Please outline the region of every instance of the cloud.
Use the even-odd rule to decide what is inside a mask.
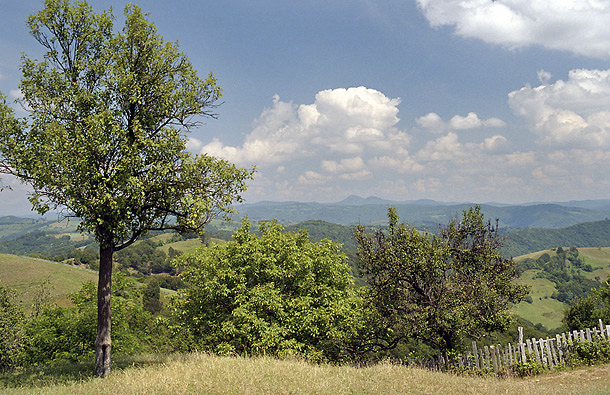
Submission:
[[[513,144],[514,132],[499,134],[496,128],[505,127],[507,123],[497,118],[483,118],[475,112],[452,116],[444,120],[434,111],[414,120],[416,126],[436,134],[421,133],[413,137],[399,128],[398,107],[400,100],[388,98],[381,92],[364,87],[326,90],[317,93],[311,103],[298,104],[284,101],[275,96],[270,107],[263,110],[240,144],[230,146],[217,139],[206,142],[192,139],[187,143],[190,150],[224,157],[240,165],[257,165],[257,175],[244,196],[250,202],[259,200],[338,201],[351,194],[364,196],[375,195],[397,200],[428,198],[446,201],[466,201],[475,198],[484,201],[523,201],[540,200],[542,196],[564,196],[566,200],[580,197],[579,192],[586,189],[589,197],[606,196],[610,187],[605,170],[610,166],[610,151],[600,145],[605,133],[604,121],[610,126],[610,116],[604,110],[610,107],[610,72],[594,70],[573,70],[566,81],[550,82],[551,75],[543,71],[539,72],[540,87],[527,86],[509,94],[509,104],[514,113],[524,119],[539,143],[520,152]],[[564,128],[557,128],[559,120],[564,120]],[[478,133],[462,133],[479,128]]]
[[[600,147],[610,147],[610,70],[598,70],[576,69],[569,72],[567,81],[558,80],[554,83],[545,83],[536,87],[527,86],[508,94],[510,107],[515,114],[525,119],[533,133],[539,137],[539,142],[552,148],[587,147],[591,148]]]
[[[24,96],[20,89],[14,90],[15,89],[9,91],[9,93],[8,98],[12,100],[21,100],[25,97]]]
[[[590,57],[610,58],[610,37],[607,33],[607,27],[610,23],[610,3],[603,1],[580,0],[562,1],[540,0],[417,0],[419,8],[433,27],[452,26],[456,34],[463,37],[475,38],[491,44],[496,44],[511,49],[535,45],[539,45],[549,49],[565,51]]]
[[[483,127],[498,128],[506,126],[506,123],[500,119],[496,118],[491,118],[484,120],[480,119],[476,113],[472,112],[469,113],[465,116],[456,115],[451,118],[449,122],[444,122],[438,114],[432,112],[416,119],[416,123],[422,128],[430,131],[434,133],[441,133],[448,130],[465,130],[482,128]]]
[[[410,138],[407,134],[396,129],[399,99],[390,99],[378,91],[364,87],[342,88],[321,91],[316,94],[314,103],[298,105],[281,101],[277,94],[273,100],[273,105],[264,111],[254,124],[254,129],[246,137],[243,145],[236,147],[226,146],[217,139],[207,144],[201,146],[200,150],[240,164],[255,164],[260,167],[270,166],[290,160],[294,160],[316,156],[352,156],[373,150],[395,150],[408,145]]]

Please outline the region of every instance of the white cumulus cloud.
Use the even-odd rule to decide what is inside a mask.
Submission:
[[[448,130],[465,130],[482,128],[483,127],[498,128],[506,126],[505,122],[498,118],[480,119],[476,113],[470,112],[465,116],[456,115],[451,118],[449,122],[445,122],[438,114],[431,112],[415,120],[418,125],[422,128],[430,131],[434,133],[441,133]]]
[[[485,42],[504,46],[510,49],[533,45],[539,45],[549,49],[566,51],[590,57],[610,58],[610,36],[606,33],[610,22],[610,3],[602,0],[463,0],[417,0],[418,5],[432,27],[453,26],[456,34],[460,36],[479,39]]]
[[[245,138],[243,145],[234,147],[225,145],[217,139],[201,147],[200,151],[219,156],[240,164],[254,164],[261,167],[313,156],[352,156],[373,150],[396,150],[408,144],[410,138],[407,134],[396,129],[399,99],[391,99],[378,91],[364,87],[357,87],[347,89],[341,88],[321,91],[316,95],[314,103],[298,105],[281,101],[279,97],[275,95],[272,107],[265,110],[255,122],[254,128]]]
[[[509,93],[509,104],[513,112],[527,121],[532,131],[539,136],[541,142],[552,147],[610,147],[610,70],[596,70],[578,69],[570,71],[566,81],[558,80],[553,83],[545,83],[536,87],[526,86],[516,91]]]

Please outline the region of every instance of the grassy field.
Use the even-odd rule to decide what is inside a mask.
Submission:
[[[556,328],[560,326],[567,305],[561,302],[551,298],[551,296],[555,290],[555,284],[547,279],[533,278],[539,270],[526,270],[522,275],[520,281],[530,286],[530,295],[532,298],[532,303],[523,302],[516,306],[514,311],[520,316],[534,323],[540,323],[549,329]]]
[[[57,370],[41,369],[1,375],[0,392],[10,394],[194,394],[389,394],[591,394],[610,393],[610,366],[591,367],[522,379],[514,378],[505,379],[457,376],[452,374],[428,371],[386,363],[364,368],[345,366],[318,365],[296,360],[280,360],[264,357],[257,358],[221,357],[204,354],[189,354],[183,355],[141,357],[116,363],[110,376],[105,379],[90,378],[92,367],[87,364],[71,366],[69,375]]]
[[[523,302],[516,306],[514,310],[518,315],[536,324],[539,323],[543,325],[548,329],[560,328],[564,310],[569,306],[550,297],[556,289],[554,283],[545,279],[535,279],[533,278],[540,270],[526,270],[522,275],[520,281],[530,286],[531,290],[532,303]],[[599,278],[602,283],[607,279],[610,274],[610,248],[606,247],[599,247],[595,248],[578,248],[579,255],[585,259],[585,264],[589,264],[594,268],[592,272],[581,271],[582,275],[590,279],[594,279]],[[552,256],[556,253],[551,250],[545,250],[521,256],[514,259],[517,261],[527,258],[531,258],[536,259],[545,252]]]
[[[38,286],[43,282],[47,280],[51,283],[50,295],[51,301],[64,306],[70,304],[67,295],[80,289],[82,283],[88,280],[97,282],[97,273],[71,266],[53,262],[12,255],[0,254],[0,281],[3,285],[17,290],[24,305],[29,306],[33,299]]]

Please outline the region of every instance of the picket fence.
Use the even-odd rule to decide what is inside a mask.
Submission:
[[[559,334],[552,338],[540,339],[532,338],[523,340],[523,328],[519,327],[519,338],[518,343],[503,346],[499,344],[490,346],[478,347],[476,341],[472,341],[472,350],[463,355],[451,357],[446,354],[427,359],[411,359],[400,361],[404,364],[439,371],[454,370],[477,370],[492,371],[498,374],[510,371],[510,366],[519,362],[534,362],[551,370],[569,363],[575,349],[573,345],[579,342],[590,342],[600,340],[610,341],[610,325],[604,325],[600,318],[598,328],[591,328]]]

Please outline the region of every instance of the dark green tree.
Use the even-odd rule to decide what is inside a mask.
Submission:
[[[121,32],[113,33],[113,17],[109,11],[97,15],[85,1],[45,0],[44,9],[28,18],[31,35],[47,50],[42,61],[23,56],[21,81],[22,103],[29,116],[18,120],[4,98],[0,104],[0,172],[11,174],[34,188],[30,200],[37,212],[60,208],[70,215],[80,218],[80,229],[94,235],[100,246],[95,376],[105,377],[110,371],[111,334],[111,286],[113,254],[130,245],[150,230],[175,229],[179,231],[202,231],[204,225],[220,213],[231,211],[231,203],[238,201],[252,172],[207,155],[192,155],[186,149],[186,138],[183,132],[193,128],[201,117],[214,116],[212,110],[222,93],[213,75],[201,80],[186,56],[181,53],[175,43],[166,43],[136,5],[125,6],[125,24]]]
[[[462,220],[454,219],[435,235],[422,234],[405,223],[400,224],[395,209],[389,208],[389,228],[387,232],[377,231],[369,233],[363,226],[357,226],[354,233],[359,249],[360,264],[367,285],[364,290],[368,332],[361,338],[361,350],[390,349],[409,339],[421,340],[441,351],[455,350],[465,336],[477,337],[484,333],[506,328],[511,318],[510,307],[514,304],[520,302],[527,293],[526,287],[513,283],[516,273],[514,261],[502,257],[497,227],[485,222],[478,206],[463,212]]]
[[[184,268],[181,276],[187,284],[173,308],[196,348],[215,352],[278,355],[300,355],[316,360],[339,360],[345,357],[342,346],[360,324],[359,301],[354,290],[349,268],[338,244],[327,240],[312,244],[305,232],[285,232],[276,222],[260,224],[260,237],[251,231],[249,222],[245,219],[241,228],[235,232],[232,241],[200,248],[176,259],[175,264]]]
[[[600,289],[592,289],[589,295],[574,300],[570,307],[567,308],[564,313],[563,324],[569,330],[580,330],[586,328],[592,328],[598,326],[600,319],[607,324],[610,323],[610,277]]]
[[[142,295],[143,308],[152,314],[156,314],[160,312],[162,308],[160,297],[160,289],[159,282],[155,281],[149,281],[149,282],[144,289]]]

